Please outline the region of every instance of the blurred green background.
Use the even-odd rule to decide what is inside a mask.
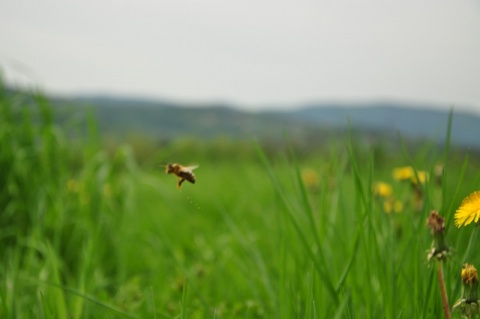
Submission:
[[[479,188],[478,151],[449,143],[455,114],[446,117],[441,131],[442,141],[419,140],[394,134],[384,135],[355,129],[329,130],[312,125],[311,131],[292,122],[274,123],[267,114],[244,135],[155,134],[133,129],[127,132],[105,131],[98,116],[103,110],[92,108],[76,108],[48,98],[39,93],[24,93],[0,88],[0,95],[0,318],[437,318],[443,315],[434,263],[427,262],[427,254],[433,240],[425,221],[431,210],[438,210],[446,219],[448,244],[454,253],[445,266],[445,279],[450,306],[461,297],[460,269],[464,262],[479,264],[477,227],[455,228],[452,217],[464,196]],[[185,182],[179,192],[174,176],[166,175],[160,166],[171,162],[197,164],[195,185]],[[396,180],[391,173],[395,168],[406,166],[429,175],[424,183]],[[194,116],[171,125],[194,126],[199,118]],[[386,194],[374,191],[381,180],[391,188]],[[239,121],[237,128],[259,120],[253,116]]]

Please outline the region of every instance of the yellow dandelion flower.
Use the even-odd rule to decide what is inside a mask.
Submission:
[[[462,202],[460,206],[456,211],[454,218],[455,218],[455,224],[458,228],[464,225],[468,225],[473,221],[477,222],[480,218],[480,191],[475,191],[465,198]]]
[[[376,182],[374,186],[374,193],[377,197],[378,196],[385,198],[388,197],[392,195],[392,187],[388,183],[382,182]]]
[[[393,176],[395,180],[403,181],[412,179],[415,175],[414,169],[410,166],[406,166],[404,167],[399,167],[394,169],[393,172]]]

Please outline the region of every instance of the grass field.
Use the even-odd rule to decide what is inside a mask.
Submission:
[[[472,154],[451,148],[448,144],[440,148],[427,143],[422,147],[413,149],[399,144],[395,152],[382,155],[346,136],[305,154],[289,146],[272,151],[256,141],[228,142],[214,147],[206,141],[178,141],[160,148],[139,161],[132,144],[105,151],[92,120],[88,127],[56,127],[48,102],[39,95],[31,101],[20,95],[6,95],[2,90],[0,97],[0,318],[441,318],[444,314],[436,268],[441,264],[450,309],[462,295],[461,269],[464,262],[480,266],[478,229],[474,225],[456,228],[452,219],[463,198],[480,187],[478,159]],[[433,209],[446,218],[446,241],[453,254],[444,262],[426,261],[433,239],[425,220]],[[196,185],[184,183],[181,190],[177,190],[175,177],[166,174],[158,165],[173,161],[198,164]],[[396,167],[412,167],[417,182],[395,180],[392,173]],[[375,185],[381,181],[391,186],[391,193],[374,193]],[[441,181],[435,174],[439,164],[443,166]],[[424,171],[428,176],[424,183],[420,177]],[[449,123],[445,123],[445,133],[448,137]],[[458,310],[451,316],[462,317]]]

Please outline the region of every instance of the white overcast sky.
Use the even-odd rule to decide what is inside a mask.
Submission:
[[[42,0],[0,0],[0,68],[7,82],[13,84],[30,83],[50,93],[63,94],[101,93],[184,101],[225,101],[244,108],[283,107],[318,101],[357,101],[388,100],[433,103],[445,108],[465,106],[480,113],[480,0],[474,0],[225,0],[130,0],[84,0],[80,1]]]

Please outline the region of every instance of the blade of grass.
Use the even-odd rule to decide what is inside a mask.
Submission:
[[[469,160],[469,151],[467,151],[457,184],[453,197],[450,199],[450,203],[446,212],[444,210],[444,214],[446,217],[446,232],[448,232],[449,226],[450,228],[452,218],[454,217],[453,206],[455,203],[457,198],[460,191],[461,186],[463,183],[466,171],[468,166]],[[444,188],[447,186],[443,186],[444,184],[446,185],[446,181],[442,181],[442,193]],[[446,194],[446,190],[442,195],[443,198],[447,197]],[[444,207],[446,206],[441,206]]]
[[[181,314],[180,318],[182,319],[186,319],[187,317],[187,277],[185,277],[184,280],[182,295],[181,308]]]
[[[351,298],[350,293],[347,293],[346,296],[343,296],[342,300],[338,306],[334,317],[332,318],[336,319],[345,318],[343,315],[345,308],[350,301]]]
[[[305,301],[305,317],[308,318],[312,318],[312,313],[313,311],[312,306],[312,302],[314,299],[313,289],[314,283],[314,273],[313,271],[309,273],[307,273],[307,291]],[[314,267],[312,263],[312,271]]]
[[[349,259],[336,286],[336,290],[337,294],[340,292],[343,287],[343,285],[351,268],[359,250],[359,249],[361,234],[365,226],[363,225],[362,225],[358,227],[357,232],[355,236],[355,241],[353,249],[353,253],[351,254]]]
[[[154,319],[158,318],[157,317],[156,312],[156,308],[154,296],[153,291],[153,287],[150,287],[150,292],[152,303],[153,309],[153,313]]]
[[[442,198],[441,211],[447,207],[447,183],[448,173],[446,169],[444,169],[448,167],[450,152],[451,135],[451,131],[453,119],[453,108],[449,111],[449,115],[447,125],[447,130],[446,134],[445,141],[443,164],[444,168],[442,176]],[[448,222],[447,224],[447,229],[448,227]]]
[[[83,293],[75,289],[58,284],[54,283],[31,278],[22,278],[22,280],[33,282],[37,284],[41,284],[57,288],[63,291],[83,298],[86,300],[111,311],[117,314],[127,318],[138,319],[138,317],[125,312],[120,309],[86,293]],[[68,317],[63,318],[69,318]],[[58,317],[61,318],[63,317]]]
[[[435,280],[435,272],[431,271],[427,273],[429,274],[429,275],[427,287],[427,291],[425,293],[425,297],[423,300],[424,304],[423,305],[422,318],[425,318],[429,316],[427,315],[429,306],[431,306],[432,295],[433,287]]]
[[[42,293],[40,291],[40,296],[41,302],[43,306],[44,314],[46,318],[53,318],[53,317],[48,307],[48,306],[45,301]]]
[[[54,295],[56,313],[59,318],[66,318],[68,317],[67,313],[67,309],[64,292],[62,289],[59,289],[54,292],[53,297]],[[60,285],[60,267],[57,255],[54,252],[52,247],[49,244],[47,248],[48,250],[50,259],[52,276],[53,276],[52,280],[56,285]]]

